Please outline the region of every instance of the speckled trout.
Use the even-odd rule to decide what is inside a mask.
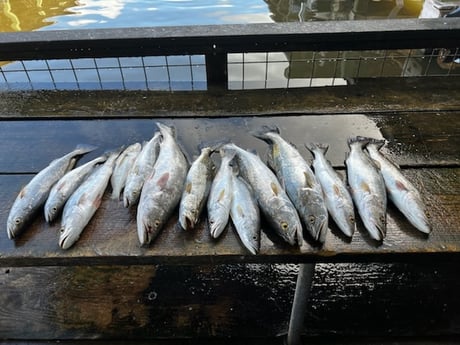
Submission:
[[[133,165],[143,146],[139,143],[135,143],[128,146],[118,157],[116,161],[113,173],[110,180],[112,188],[112,193],[111,198],[120,200],[122,197],[122,191],[125,186],[129,171]]]
[[[228,152],[225,150],[220,150],[221,160],[220,166],[212,182],[207,205],[209,228],[212,237],[217,238],[221,235],[227,224],[230,216],[231,203],[233,195],[232,186],[233,168],[230,163],[232,162],[235,154],[232,152]]]
[[[411,223],[415,227],[420,231],[428,234],[431,230],[422,198],[419,192],[415,187],[402,173],[399,167],[395,164],[387,159],[379,150],[384,145],[385,141],[372,139],[366,146],[366,150],[377,165],[383,177],[389,198]]]
[[[294,206],[274,174],[262,161],[258,156],[243,149],[232,143],[224,145],[221,149],[235,152],[235,157],[238,167],[240,175],[247,181],[253,190],[255,197],[262,212],[267,220],[279,236],[292,245],[294,245],[298,236],[299,242],[303,241],[301,235],[302,227],[298,214]]]
[[[256,137],[265,141],[270,145],[268,164],[275,172],[277,176],[297,210],[303,224],[313,239],[321,243],[325,241],[328,228],[328,214],[321,187],[313,172],[305,160],[294,146],[282,138],[276,128],[268,131],[254,134]]]
[[[320,184],[323,191],[324,199],[329,213],[341,231],[347,236],[352,237],[356,227],[353,201],[344,181],[334,169],[326,158],[325,155],[328,149],[328,144],[311,143],[306,146],[314,156],[313,166],[316,177]]]
[[[91,173],[96,165],[104,162],[108,157],[104,155],[96,158],[68,172],[52,187],[44,207],[45,220],[48,222],[52,222],[62,210],[66,202],[71,195]]]
[[[257,254],[260,246],[260,219],[259,208],[255,199],[252,193],[251,187],[240,177],[239,177],[235,171],[232,180],[232,186],[233,194],[230,211],[230,216],[240,239],[244,246],[253,254]]]
[[[208,197],[211,185],[215,172],[215,166],[211,158],[213,150],[211,147],[203,147],[201,151],[200,155],[194,160],[187,174],[184,190],[181,199],[179,209],[179,223],[184,230],[189,230],[194,228],[198,221]]]
[[[151,175],[159,153],[161,137],[160,132],[156,132],[150,141],[144,144],[141,151],[138,155],[129,171],[124,189],[123,198],[124,206],[127,207],[133,206],[138,202],[144,182]]]
[[[53,185],[69,171],[73,168],[78,158],[84,154],[96,149],[92,146],[79,146],[71,152],[59,158],[54,160],[45,168],[32,178],[32,179],[19,193],[11,208],[7,221],[7,233],[9,238],[12,239],[19,235],[20,233],[44,204]]]
[[[352,197],[357,208],[360,216],[367,230],[372,238],[378,241],[382,241],[386,234],[386,210],[387,200],[384,181],[382,176],[376,165],[371,159],[363,150],[364,146],[369,142],[367,138],[357,137],[348,139],[350,151],[346,160],[348,182],[350,186]]]
[[[137,228],[139,240],[141,245],[147,245],[158,235],[162,228],[174,211],[180,200],[183,189],[188,168],[188,163],[182,151],[176,141],[174,135],[172,128],[157,122],[162,138],[159,155],[154,167],[153,173],[145,182],[141,194],[137,211]]]
[[[103,195],[107,187],[117,158],[121,150],[118,150],[109,154],[105,163],[95,168],[91,174],[76,190],[70,197],[64,206],[59,240],[59,244],[62,249],[69,249],[79,238],[84,229],[91,219],[101,204]]]

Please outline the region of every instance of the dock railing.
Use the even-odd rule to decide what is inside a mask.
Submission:
[[[203,90],[213,87],[234,89],[302,87],[346,84],[360,78],[431,76],[460,76],[460,18],[440,18],[433,19],[373,20],[202,26],[46,31],[7,33],[0,34],[0,70],[0,90],[23,89],[107,89],[164,90]]]

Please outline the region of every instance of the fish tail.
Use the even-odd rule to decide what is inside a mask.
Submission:
[[[320,152],[324,155],[328,151],[329,145],[324,143],[306,143],[305,146],[313,155],[315,151]]]
[[[83,155],[87,153],[91,152],[97,149],[97,146],[88,144],[78,144],[75,149],[75,152],[79,155]]]
[[[273,142],[272,138],[269,134],[271,133],[280,134],[280,131],[278,127],[274,126],[264,126],[258,131],[253,131],[252,130],[251,135],[268,143],[269,144]]]
[[[159,130],[160,130],[161,134],[165,134],[166,133],[173,137],[175,137],[176,132],[175,128],[171,126],[171,127],[166,125],[159,122],[157,122],[155,123]]]
[[[348,138],[347,142],[349,147],[351,148],[353,146],[359,146],[357,147],[364,148],[368,143],[372,139],[361,136],[356,136],[358,137],[354,137]]]
[[[218,152],[223,145],[231,143],[230,142],[230,140],[226,139],[222,140],[208,141],[204,141],[198,144],[198,149],[200,152],[204,149],[210,148],[210,153]]]
[[[369,138],[369,143],[365,146],[370,146],[376,148],[374,149],[379,150],[385,145],[386,141],[384,139],[378,140],[380,139]]]

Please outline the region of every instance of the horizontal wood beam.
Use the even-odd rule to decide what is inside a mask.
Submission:
[[[18,60],[107,57],[146,56],[163,55],[220,54],[249,52],[347,50],[455,47],[460,47],[460,22],[456,17],[436,19],[369,20],[363,21],[344,21],[231,25],[128,28],[77,30],[45,31],[9,33],[0,33],[0,60]]]

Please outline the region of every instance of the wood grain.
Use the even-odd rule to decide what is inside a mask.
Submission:
[[[381,245],[371,240],[359,222],[358,231],[349,243],[332,225],[322,249],[311,245],[303,251],[283,244],[265,224],[262,234],[260,254],[252,256],[242,247],[231,224],[218,240],[211,239],[205,218],[193,232],[184,232],[177,224],[177,212],[171,219],[155,241],[148,247],[140,247],[138,243],[134,212],[123,207],[121,202],[115,201],[106,196],[101,206],[75,246],[67,251],[61,250],[58,245],[59,222],[50,226],[45,223],[40,214],[21,237],[13,241],[7,240],[6,231],[0,232],[0,264],[4,266],[38,265],[145,264],[157,263],[186,264],[256,262],[352,261],[359,260],[371,261],[395,259],[398,255],[408,257],[412,254],[442,253],[447,254],[460,254],[460,231],[459,227],[460,191],[459,180],[460,168],[405,169],[404,173],[421,191],[430,214],[433,231],[428,237],[420,233],[411,226],[393,206],[388,208],[388,229],[386,238]],[[0,176],[0,199],[8,201],[0,205],[0,224],[6,224],[6,218],[18,186],[25,182],[30,176]]]

